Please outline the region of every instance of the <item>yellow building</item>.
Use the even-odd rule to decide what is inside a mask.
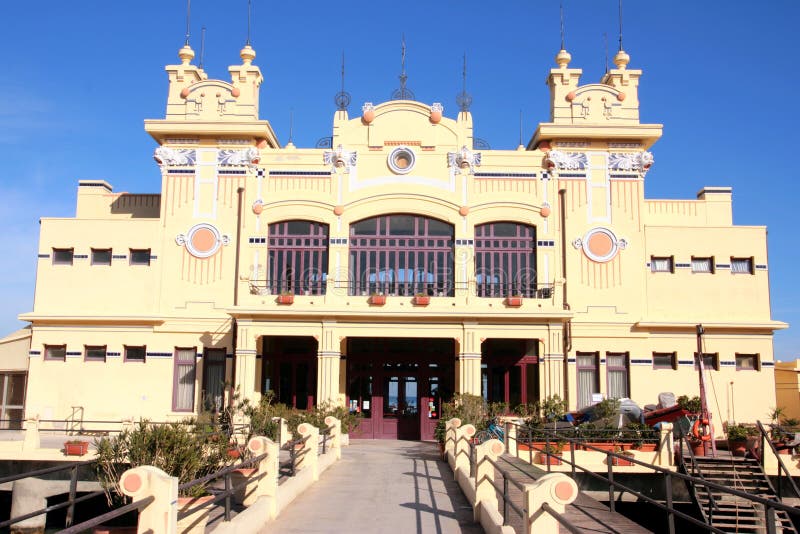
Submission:
[[[629,397],[641,404],[654,403],[660,391],[697,395],[695,324],[702,323],[710,380],[723,408],[732,382],[739,397],[726,402],[739,420],[763,418],[774,401],[772,332],[787,325],[770,319],[766,227],[733,226],[730,187],[706,187],[692,200],[645,200],[644,182],[662,125],[640,123],[638,89],[641,70],[628,69],[629,56],[621,51],[601,82],[579,85],[582,70],[569,67],[570,55],[562,50],[549,74],[551,121],[539,125],[528,144],[513,150],[490,150],[477,144],[468,107],[446,117],[441,104],[403,100],[363,104],[361,114],[351,119],[344,104],[335,113],[328,148],[281,146],[268,121],[259,118],[259,88],[263,78],[250,45],[241,50],[241,64],[229,67],[231,82],[211,79],[192,62],[195,53],[187,46],[179,50],[180,64],[167,66],[169,85],[165,118],[145,121],[145,130],[159,143],[154,155],[163,179],[160,194],[115,193],[106,181],[80,181],[75,218],[42,218],[34,311],[20,316],[32,324],[26,413],[48,419],[66,418],[76,408],[92,421],[137,417],[172,419],[223,403],[225,382],[252,399],[270,389],[284,402],[301,408],[330,400],[364,413],[362,437],[430,438],[442,403],[455,392],[473,393],[515,405],[559,393],[574,410],[602,397]]]

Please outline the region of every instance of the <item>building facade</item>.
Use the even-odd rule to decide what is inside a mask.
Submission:
[[[562,50],[549,74],[551,122],[539,124],[528,144],[515,150],[481,149],[473,136],[472,116],[466,108],[447,118],[441,105],[405,100],[363,104],[361,115],[351,118],[345,108],[336,111],[327,148],[281,146],[268,121],[259,118],[259,89],[263,78],[250,45],[241,50],[241,64],[229,67],[231,82],[211,79],[192,62],[194,54],[188,45],[179,51],[180,64],[167,66],[169,85],[165,118],[145,121],[145,129],[158,143],[154,156],[163,179],[160,194],[115,193],[106,181],[80,181],[75,218],[42,219],[34,310],[20,316],[32,324],[26,412],[48,419],[66,418],[77,407],[91,421],[139,417],[164,420],[222,406],[226,384],[252,399],[272,390],[280,401],[303,409],[323,402],[342,403],[364,415],[361,437],[430,439],[443,402],[459,391],[515,405],[559,394],[574,410],[604,397],[629,397],[642,404],[655,403],[658,392],[697,395],[695,324],[705,326],[703,353],[722,413],[716,419],[761,419],[774,401],[772,331],[786,326],[770,317],[766,227],[733,226],[730,187],[706,187],[692,200],[652,200],[644,198],[644,182],[663,126],[640,123],[638,89],[641,71],[628,68],[629,57],[622,51],[599,83],[580,85],[581,69],[570,68],[570,54]],[[730,398],[731,383],[747,400]]]

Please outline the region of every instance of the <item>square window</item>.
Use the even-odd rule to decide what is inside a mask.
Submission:
[[[72,248],[65,249],[57,248],[53,248],[53,265],[72,265],[73,263],[74,249]]]
[[[45,345],[44,356],[45,360],[61,361],[65,361],[66,357],[66,345]]]
[[[673,369],[673,370],[677,368],[677,357],[676,352],[653,352],[653,369]]]
[[[146,346],[127,346],[127,344],[124,348],[124,362],[145,362],[146,354]]]
[[[741,371],[753,370],[757,371],[760,370],[760,361],[759,354],[748,354],[736,353],[735,357],[736,365],[736,370],[743,370]]]
[[[736,274],[753,274],[753,258],[739,258],[731,257],[731,273]]]
[[[112,255],[112,249],[99,249],[91,248],[91,265],[111,265]]]
[[[85,361],[97,361],[106,362],[106,346],[91,346],[85,345]]]
[[[703,353],[703,364],[705,369],[712,370],[719,370],[719,357],[718,353]],[[695,365],[695,371],[697,368],[697,357],[698,353],[694,353]]]
[[[651,272],[666,272],[670,273],[674,272],[674,262],[672,256],[668,257],[659,257],[651,256]]]
[[[130,265],[150,265],[150,260],[151,256],[150,249],[130,249]]]
[[[713,257],[692,257],[691,263],[692,273],[714,273],[714,262]]]

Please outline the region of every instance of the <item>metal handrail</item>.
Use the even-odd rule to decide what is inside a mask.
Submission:
[[[719,510],[716,500],[711,492],[709,487],[705,484],[706,480],[701,471],[696,468],[697,464],[695,460],[694,452],[682,427],[678,426],[679,435],[678,435],[681,445],[681,453],[683,449],[684,444],[689,453],[693,467],[693,471],[703,482],[701,485],[704,489],[709,500],[709,504],[708,517],[713,517],[713,510]],[[694,483],[691,487],[697,487]]]
[[[106,521],[123,515],[134,510],[138,510],[150,504],[155,500],[155,496],[152,495],[116,509],[63,530],[59,531],[59,534],[78,534],[83,532],[90,528],[100,525]]]
[[[298,458],[302,459],[306,454],[305,450],[299,454],[295,447],[299,444],[305,444],[310,436],[304,436],[291,441],[289,441],[284,445],[288,447],[290,454],[290,476],[295,476],[296,472],[297,462]]]
[[[547,502],[542,502],[541,509],[550,514],[554,518],[563,526],[568,530],[574,534],[582,534],[583,530],[578,527],[567,519],[561,514],[555,511]]]
[[[498,486],[494,480],[486,479],[498,493],[502,495],[503,503],[503,526],[508,525],[508,511],[509,507],[513,510],[524,520],[528,512],[525,507],[517,507],[509,497],[508,492],[509,486],[509,482],[515,485],[520,491],[524,492],[524,486],[509,476],[509,473],[488,456],[484,456],[483,461],[488,461],[503,477],[503,484],[502,488]],[[476,471],[477,469],[477,462],[474,462]],[[472,455],[471,464],[474,458]],[[476,485],[480,481],[476,480]]]
[[[757,427],[761,434],[762,442],[769,444],[770,447],[778,462],[778,482],[777,495],[779,500],[782,500],[782,489],[783,473],[786,472],[786,478],[789,482],[791,487],[794,492],[796,497],[800,497],[800,491],[782,460],[779,453],[771,439],[770,440],[761,422],[757,420]],[[760,461],[762,468],[763,468],[765,446],[762,450]]]
[[[610,485],[627,492],[669,513],[669,533],[674,533],[674,516],[678,517],[716,533],[725,533],[723,531],[676,510],[671,505],[671,481],[673,477],[695,484],[703,484],[710,488],[764,505],[768,527],[774,527],[774,515],[770,510],[782,510],[790,514],[799,515],[800,510],[777,501],[764,498],[685,474],[672,471],[628,457],[623,458],[629,461],[665,475],[665,492],[668,502],[668,507],[646,495],[613,480],[613,472],[609,463],[609,477],[607,478],[574,463],[574,451],[572,461],[561,459],[572,467],[573,473],[576,468],[588,475],[604,481]],[[583,444],[584,448],[606,453],[608,460],[612,457],[622,457],[621,455]],[[577,440],[559,435],[559,439],[570,442],[573,447]],[[609,508],[614,512],[614,500],[612,497],[609,502]],[[609,493],[613,498],[613,491],[609,487]],[[548,452],[542,450],[542,453],[551,456]],[[518,440],[509,436],[510,439]]]

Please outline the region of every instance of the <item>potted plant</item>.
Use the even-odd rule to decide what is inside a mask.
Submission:
[[[425,306],[429,305],[430,301],[430,296],[426,294],[422,293],[417,293],[413,298],[412,303],[416,306]]]
[[[87,441],[79,440],[75,439],[64,442],[64,451],[65,455],[70,456],[82,456],[88,453],[88,447],[89,443]]]
[[[749,433],[746,426],[739,424],[728,425],[727,430],[728,446],[732,455],[738,457],[744,457],[746,452],[747,444],[747,440]]]
[[[544,445],[543,451],[539,453],[539,463],[543,465],[562,465],[562,454],[564,443],[559,441]]]
[[[633,448],[645,452],[654,452],[658,444],[659,437],[658,432],[646,424],[633,421],[627,424],[625,428],[629,433],[629,438]]]
[[[523,296],[520,294],[514,294],[506,297],[505,302],[506,307],[521,307],[523,302]]]
[[[629,450],[625,450],[620,446],[616,446],[613,452],[620,456],[612,456],[611,459],[612,465],[617,466],[632,466],[634,463],[627,458],[634,458],[634,453]],[[625,458],[619,457],[624,455]]]
[[[376,306],[380,306],[385,305],[386,301],[386,297],[383,293],[373,292],[370,296],[368,301],[370,305]]]
[[[157,467],[169,475],[178,478],[180,485],[216,472],[230,462],[226,453],[228,446],[227,440],[211,440],[193,431],[194,421],[190,420],[164,425],[153,425],[145,420],[136,426],[110,438],[105,437],[95,442],[97,452],[96,467],[98,479],[105,490],[110,504],[123,502],[123,495],[119,483],[121,475],[130,468],[147,465]],[[206,492],[207,482],[189,487],[179,491],[178,508],[180,513],[214,499]],[[180,533],[202,533],[209,515],[209,509],[201,509],[180,520],[177,525]]]
[[[294,300],[294,293],[288,290],[284,290],[278,295],[277,299],[277,303],[283,305],[291,305]]]
[[[446,436],[446,421],[441,417],[434,428],[434,438],[438,443],[440,448],[440,452],[443,458],[444,456],[444,451]]]
[[[676,400],[679,407],[687,411],[691,414],[700,414],[702,410],[702,406],[701,399],[697,396],[690,398],[686,395],[680,395]]]

